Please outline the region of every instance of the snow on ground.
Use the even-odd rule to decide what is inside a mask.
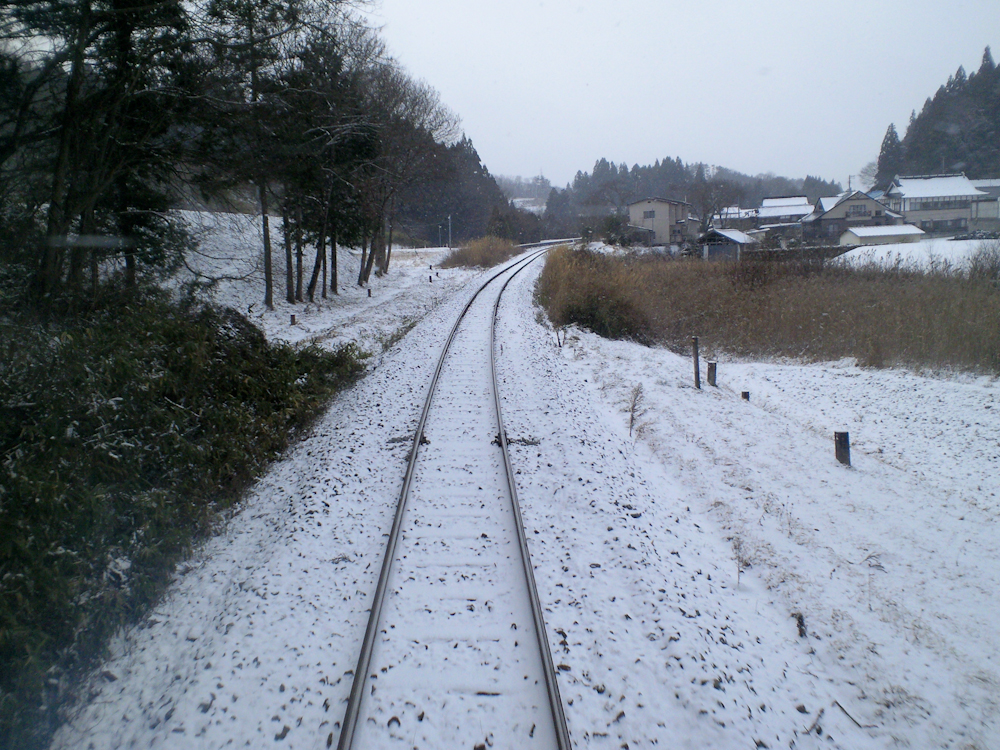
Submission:
[[[263,304],[264,286],[260,217],[241,214],[183,212],[184,218],[200,242],[199,252],[188,259],[187,267],[177,276],[175,283],[217,280],[207,294],[208,298],[242,312],[265,331],[269,339],[298,343],[314,342],[331,347],[354,340],[364,350],[376,354],[404,328],[408,328],[468,281],[474,272],[463,268],[441,269],[436,267],[449,252],[447,248],[416,249],[393,247],[389,274],[381,279],[373,272],[367,290],[356,285],[361,257],[358,250],[338,247],[339,293],[323,299],[318,289],[312,303],[286,303],[286,265],[280,218],[270,217],[273,259],[274,311],[267,311]],[[315,258],[315,247],[305,250],[303,285],[307,287]],[[291,313],[296,315],[296,324],[290,324]]]
[[[911,243],[896,243],[873,246],[862,246],[849,251],[836,260],[854,266],[860,266],[872,263],[885,266],[897,266],[923,270],[942,269],[964,269],[969,259],[985,241],[981,240],[952,240],[948,238],[933,238]]]
[[[511,283],[499,330],[501,390],[528,538],[572,738],[576,748],[1000,748],[998,599],[1000,387],[995,379],[863,370],[849,364],[719,363],[719,388],[693,389],[689,358],[575,331],[561,348],[531,300],[538,264]],[[54,748],[327,747],[336,741],[406,454],[440,344],[471,290],[455,272],[450,293],[436,280],[423,286],[423,264],[415,258],[376,283],[382,305],[355,293],[305,316],[311,335],[351,330],[401,330],[408,315],[423,316],[270,472],[251,492],[241,512],[184,567],[165,599],[142,625],[124,634],[92,682],[93,701],[57,736]],[[832,431],[847,428],[852,436],[854,467],[834,461]],[[640,383],[644,399],[632,435],[623,405]],[[290,308],[260,318],[276,337]]]
[[[719,387],[694,390],[691,359],[577,332],[562,353],[566,366],[588,380],[593,394],[609,405],[625,403],[632,387],[643,385],[646,406],[640,449],[665,470],[669,492],[679,497],[713,542],[730,541],[710,559],[724,569],[712,578],[732,588],[740,557],[751,570],[717,611],[744,617],[749,609],[773,620],[772,630],[748,634],[773,639],[757,668],[757,679],[798,672],[814,694],[801,698],[810,711],[826,710],[820,723],[841,747],[1000,747],[1000,639],[994,626],[1000,616],[998,555],[1000,551],[1000,419],[1000,384],[989,378],[934,379],[900,371],[870,371],[842,363],[820,365],[720,364]],[[849,429],[853,445],[853,469],[834,461],[833,431]],[[806,637],[792,633],[795,612],[803,616]],[[799,663],[785,662],[789,648],[800,655]],[[625,431],[628,417],[618,416]]]

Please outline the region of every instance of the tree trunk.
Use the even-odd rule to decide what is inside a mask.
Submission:
[[[369,282],[370,276],[377,254],[378,232],[376,231],[371,238],[367,262],[362,270],[363,270],[363,283],[366,284]]]
[[[84,280],[84,270],[87,259],[87,250],[78,244],[70,251],[70,263],[67,282],[74,294],[80,294],[83,288]],[[82,238],[93,233],[93,212],[92,208],[85,211],[81,216],[79,234]]]
[[[303,241],[302,218],[301,206],[297,206],[296,213],[296,225],[295,229],[296,239],[296,278],[295,299],[300,302],[303,301]]]
[[[308,288],[308,297],[310,302],[314,301],[314,296],[317,283],[319,279],[318,274],[321,269],[322,273],[322,297],[326,299],[326,247],[328,214],[325,210],[324,213],[317,241],[317,250],[316,261]]]
[[[321,231],[317,243],[317,251],[313,269],[307,289],[307,295],[309,302],[313,302],[316,288],[319,281],[320,271],[324,268],[325,252],[325,236]]]
[[[395,207],[395,195],[390,202],[390,208],[388,218],[388,239],[386,247],[385,260],[383,268],[383,273],[387,273],[391,262],[392,244],[393,231]]]
[[[288,211],[287,206],[283,205],[282,209],[283,233],[285,252],[286,278],[286,301],[290,303],[295,303],[294,288],[293,265],[291,230],[288,215]]]
[[[326,239],[324,234],[323,239],[322,262],[321,297],[324,299],[328,298],[327,289],[328,268],[325,247]]]
[[[261,210],[264,253],[265,291],[265,305],[268,311],[274,311],[273,296],[272,251],[269,224],[267,192],[266,182],[261,180],[258,185]]]
[[[361,247],[362,251],[358,277],[357,282],[358,286],[363,286],[365,282],[365,270],[368,254],[368,237],[362,234],[361,243]]]
[[[334,227],[330,237],[330,255],[331,261],[330,265],[331,273],[330,281],[331,285],[330,288],[334,295],[339,295],[338,286],[338,268],[337,245],[337,238],[336,227]]]
[[[70,77],[66,89],[56,159],[54,166],[50,195],[46,236],[47,240],[43,249],[37,284],[42,297],[54,291],[60,282],[63,253],[61,240],[66,236],[70,220],[67,209],[68,179],[71,144],[76,122],[76,101],[82,85],[85,47],[90,33],[90,23],[91,9],[90,0],[82,2],[82,13],[73,51]]]

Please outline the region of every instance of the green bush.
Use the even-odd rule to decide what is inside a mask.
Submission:
[[[77,317],[41,322],[22,312],[0,318],[0,742],[0,747],[42,747],[56,724],[59,711],[72,697],[73,680],[98,657],[113,630],[138,618],[162,592],[175,565],[273,458],[287,447],[292,433],[308,424],[332,394],[362,371],[361,354],[351,345],[334,353],[269,344],[262,333],[236,312],[207,306],[175,304],[159,293],[145,292],[106,300],[103,308]]]

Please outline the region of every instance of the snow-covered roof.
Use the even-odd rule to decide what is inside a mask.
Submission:
[[[887,226],[861,227],[853,227],[845,231],[851,232],[861,239],[870,237],[893,236],[904,236],[921,235],[925,232],[918,227],[911,225],[889,225]]]
[[[818,210],[825,213],[835,207],[845,196],[843,194],[835,196],[819,198],[818,205]]]
[[[887,194],[909,199],[916,198],[949,198],[972,197],[984,195],[964,174],[948,175],[915,176],[897,177]]]
[[[738,244],[747,244],[756,243],[757,240],[746,233],[739,230],[731,229],[713,229],[705,234],[717,234],[725,237]]]
[[[796,216],[803,217],[813,212],[813,206],[807,203],[804,204],[787,204],[771,206],[763,206],[759,209],[758,216],[762,219],[788,216],[792,217]]]
[[[653,203],[657,202],[678,205],[692,205],[685,201],[655,197],[648,197],[646,198],[634,201],[628,204],[629,207],[639,204],[646,203]]]
[[[973,185],[978,188],[991,187],[1000,187],[1000,179],[982,179],[980,180],[969,180]]]
[[[758,209],[744,209],[737,206],[730,206],[722,209],[714,217],[724,219],[751,219],[757,216]]]
[[[806,196],[784,196],[780,197],[763,198],[762,207],[791,206],[809,206],[808,199]]]

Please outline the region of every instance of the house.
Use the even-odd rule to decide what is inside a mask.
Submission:
[[[968,231],[972,216],[972,206],[975,201],[988,197],[988,193],[977,188],[963,173],[953,174],[909,176],[897,176],[892,182],[885,195],[885,201],[890,210],[903,214],[906,222],[918,226],[926,232],[935,233],[956,233]]]
[[[839,241],[839,245],[874,245],[916,242],[926,236],[924,231],[912,225],[886,225],[884,226],[858,226],[848,229],[841,234]]]
[[[737,206],[729,206],[722,209],[717,213],[713,215],[711,223],[713,227],[724,229],[730,228],[743,230],[752,229],[757,226],[758,216],[758,209],[744,209]]]
[[[806,196],[785,196],[767,198],[763,199],[761,207],[758,211],[758,223],[759,227],[788,224],[796,224],[814,211]]]
[[[711,228],[699,237],[702,250],[702,257],[706,260],[739,260],[744,250],[757,244],[757,240],[741,230],[733,229],[727,229]]]
[[[784,196],[782,197],[772,197],[763,199],[762,206],[758,209],[757,228],[767,230],[770,236],[782,238],[797,238],[801,236],[801,220],[813,212],[813,207],[806,196]]]
[[[811,214],[802,219],[802,237],[805,242],[813,244],[825,241],[833,242],[847,230],[856,227],[871,227],[903,224],[903,216],[890,210],[883,204],[861,191],[849,191],[836,196],[820,198],[815,208]]]
[[[691,204],[681,201],[653,197],[629,204],[629,225],[638,229],[644,229],[651,232],[651,244],[678,245],[695,236],[697,229],[697,221],[690,216]]]
[[[1000,179],[983,179],[981,180],[969,180],[977,190],[987,194],[974,200],[971,205],[972,213],[969,229],[995,232],[1000,230]]]

